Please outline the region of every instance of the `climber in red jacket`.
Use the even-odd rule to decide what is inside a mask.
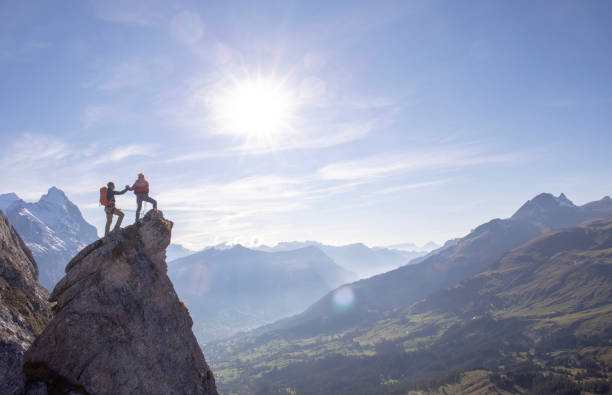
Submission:
[[[138,178],[133,185],[134,186],[127,188],[133,191],[137,198],[136,223],[139,219],[143,201],[149,202],[153,205],[153,209],[157,209],[157,201],[148,196],[149,192],[149,183],[145,178],[143,173],[139,173]]]

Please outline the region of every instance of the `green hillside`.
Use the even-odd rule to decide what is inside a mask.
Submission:
[[[221,390],[232,393],[284,393],[288,388],[300,394],[331,393],[337,394],[408,393],[411,389],[436,393],[463,391],[468,388],[489,393],[604,393],[610,389],[612,358],[612,221],[599,221],[586,226],[559,231],[533,240],[509,253],[485,270],[451,289],[436,292],[425,299],[407,307],[387,310],[378,320],[346,330],[310,336],[282,329],[233,339],[207,347],[206,352],[213,361]]]

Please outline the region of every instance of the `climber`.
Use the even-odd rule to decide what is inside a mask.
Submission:
[[[113,217],[113,215],[119,216],[115,225],[114,229],[120,228],[124,215],[122,211],[115,207],[115,195],[119,195],[124,194],[130,186],[126,185],[125,189],[119,192],[115,191],[115,186],[113,182],[108,182],[107,188],[101,188],[101,194],[104,194],[104,189],[106,189],[105,196],[101,196],[101,202],[105,207],[105,211],[107,219],[105,230],[105,236],[108,236]]]
[[[139,219],[143,201],[149,202],[153,205],[153,209],[156,210],[157,208],[157,201],[148,196],[149,190],[149,184],[145,178],[143,173],[139,173],[138,178],[135,182],[132,187],[128,189],[133,191],[137,198],[136,223]]]

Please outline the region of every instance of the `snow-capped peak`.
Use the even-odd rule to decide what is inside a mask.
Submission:
[[[227,242],[223,242],[218,244],[204,248],[207,249],[224,250],[228,250],[233,248],[239,245],[240,244],[236,244]]]

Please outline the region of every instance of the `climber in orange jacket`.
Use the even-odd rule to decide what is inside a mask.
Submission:
[[[133,191],[137,198],[136,223],[139,219],[143,201],[149,202],[153,205],[153,209],[157,209],[157,201],[148,196],[149,192],[149,183],[145,178],[143,173],[139,173],[138,178],[133,185],[134,186],[127,188]]]
[[[115,191],[115,184],[112,182],[108,182],[106,188],[101,188],[100,191],[101,194],[100,199],[100,203],[104,206],[104,210],[106,214],[107,219],[105,227],[105,236],[108,236],[113,217],[115,214],[118,218],[114,229],[120,228],[124,215],[124,214],[120,209],[116,208],[116,203],[115,196],[123,194],[128,190],[129,186],[127,184],[124,190],[120,191]]]

